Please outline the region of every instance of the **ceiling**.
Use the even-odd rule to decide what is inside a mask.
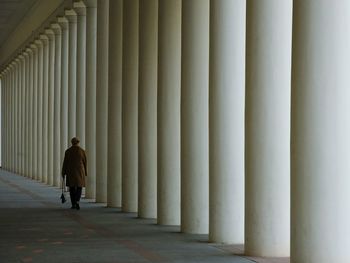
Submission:
[[[38,0],[0,0],[0,49],[8,37],[15,29],[20,22],[26,14],[31,8]]]

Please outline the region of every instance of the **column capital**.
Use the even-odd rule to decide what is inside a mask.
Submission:
[[[73,6],[74,10],[77,14],[79,16],[86,16],[86,6],[83,1],[77,1],[79,2],[74,2]]]
[[[97,8],[97,0],[83,0],[83,1],[87,8]]]
[[[52,23],[51,26],[51,28],[55,35],[60,35],[62,33],[61,26],[57,23]]]
[[[77,14],[75,10],[73,9],[68,9],[66,10],[65,11],[65,16],[70,24],[73,23],[77,23]]]
[[[40,39],[36,39],[34,42],[37,48],[37,49],[43,46],[43,41]]]
[[[32,50],[32,53],[34,53],[37,49],[38,48],[36,44],[35,45],[35,41],[33,42],[29,45],[31,50]]]
[[[40,40],[42,40],[43,44],[43,45],[47,45],[49,40],[48,36],[45,34],[40,34]]]
[[[45,33],[47,36],[50,42],[51,41],[55,38],[54,37],[55,33],[53,29],[49,28],[47,28],[46,30],[45,28]]]
[[[58,20],[58,24],[63,32],[63,30],[68,30],[69,22],[67,18],[63,16],[62,17],[58,17],[57,22]]]

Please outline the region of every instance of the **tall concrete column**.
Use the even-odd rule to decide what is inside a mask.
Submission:
[[[38,120],[37,115],[38,93],[38,48],[36,44],[32,44],[31,47],[33,51],[33,62],[32,60],[33,68],[33,72],[32,70],[33,78],[32,103],[32,110],[31,108],[33,122],[32,123],[32,134],[31,132],[32,138],[32,155],[31,159],[32,163],[32,179],[37,179],[38,177],[38,168],[37,164],[38,156],[37,151],[38,147],[37,140],[37,133],[38,131],[37,126]]]
[[[37,111],[36,110],[37,125],[36,141],[37,145],[37,180],[42,182],[43,176],[43,82],[44,82],[43,78],[44,68],[43,70],[44,58],[44,45],[42,40],[36,40],[36,44],[38,48],[38,59],[37,82],[37,103],[36,107]]]
[[[10,118],[10,130],[11,136],[10,153],[11,159],[10,163],[11,163],[10,167],[10,171],[13,172],[14,172],[15,166],[14,149],[15,143],[15,82],[15,76],[16,71],[15,62],[12,62],[11,65],[11,72],[12,70],[11,76],[11,87],[10,98],[11,104],[10,111],[11,109]]]
[[[28,145],[27,153],[27,157],[28,177],[32,179],[33,173],[32,158],[33,154],[32,149],[33,149],[32,140],[32,129],[33,125],[32,112],[32,108],[33,102],[32,104],[33,94],[33,51],[30,45],[27,50],[28,56],[28,72],[27,93],[27,101],[28,99],[27,106],[27,126],[28,131],[27,138],[27,147]]]
[[[24,163],[25,176],[28,177],[30,176],[29,163],[29,154],[30,156],[29,149],[29,112],[30,80],[31,78],[30,73],[30,56],[31,50],[27,47],[24,53],[25,59],[25,72],[26,78],[25,83],[24,104],[24,113],[25,117],[24,128],[25,135],[24,136],[24,145],[25,165]]]
[[[3,156],[5,155],[6,142],[3,140],[5,140],[6,132],[6,126],[5,122],[6,114],[6,104],[5,100],[7,84],[7,73],[5,68],[1,73],[0,75],[1,87],[1,142],[4,142],[2,143],[1,144],[1,164],[4,170],[5,168],[6,170],[6,160]]]
[[[6,122],[6,110],[7,112],[6,106],[7,108],[6,101],[7,79],[7,70],[5,69],[1,72],[0,76],[1,86],[1,143],[1,164],[4,170],[5,168],[6,170],[6,157],[4,157],[6,153],[5,154],[6,144],[6,127],[7,129]]]
[[[0,95],[1,99],[0,102],[1,110],[0,114],[1,126],[1,137],[0,142],[2,142],[4,138],[4,115],[5,111],[4,106],[5,105],[4,100],[4,92],[6,84],[5,83],[6,78],[5,74],[5,70],[3,69],[4,70],[0,71]],[[3,156],[4,154],[4,145],[5,144],[1,143],[1,149],[0,156]],[[3,158],[1,158],[1,165],[4,169],[4,165]]]
[[[55,32],[51,29],[46,29],[45,32],[49,39],[49,46],[48,69],[48,114],[47,119],[48,123],[47,128],[48,126],[48,140],[47,149],[48,163],[47,174],[48,178],[47,183],[50,185],[54,185],[54,174],[53,165],[54,159],[53,161],[54,149],[54,105],[55,101],[54,94],[54,85],[55,81],[54,77],[55,71]]]
[[[6,97],[6,92],[8,87],[7,80],[8,76],[7,69],[4,69],[1,73],[0,80],[1,78],[1,143],[1,164],[4,169],[6,169],[7,164],[6,163],[6,131],[7,127],[6,122],[6,114],[7,110]]]
[[[109,13],[109,76],[108,103],[108,156],[107,201],[107,205],[110,207],[121,207],[122,201],[122,121],[122,45],[123,23],[123,0],[115,0],[110,2]]]
[[[20,59],[16,56],[15,63],[15,77],[14,98],[14,146],[13,144],[14,150],[14,172],[18,174],[20,173],[19,168],[19,158],[20,160],[19,151],[19,132],[20,134],[19,125],[19,109],[20,105],[19,101],[20,77]]]
[[[245,254],[254,256],[277,257],[288,257],[290,252],[290,108],[291,54],[292,28],[292,1],[280,1],[276,0],[260,1],[248,0],[247,7],[246,97],[246,115],[245,150],[246,193],[245,222]]]
[[[9,126],[8,122],[9,116],[8,118],[9,110],[9,95],[10,77],[10,71],[9,64],[5,70],[6,76],[6,87],[4,90],[5,93],[4,100],[5,111],[4,112],[5,116],[4,121],[4,126],[3,126],[5,130],[4,143],[4,159],[3,157],[4,163],[4,167],[7,171],[8,170],[9,160],[9,154],[8,150],[9,140]]]
[[[187,233],[208,233],[209,203],[209,168],[208,163],[209,159],[208,146],[209,137],[208,130],[208,114],[209,48],[209,0],[190,0],[183,2],[182,13],[182,62],[181,115],[181,226],[181,231]]]
[[[34,50],[35,52],[35,46],[31,44],[30,47],[31,52],[30,55],[30,73],[29,71],[30,77],[30,81],[29,108],[29,122],[30,120],[29,127],[29,144],[30,142],[29,148],[30,150],[29,155],[29,159],[30,165],[29,163],[30,174],[30,178],[34,178],[35,173],[34,172],[35,167],[34,164],[34,146],[33,137],[34,131],[33,133],[34,125],[34,117],[33,113],[34,105],[34,73],[35,67],[34,69],[35,61],[35,55]]]
[[[43,69],[42,73],[43,75],[42,98],[42,134],[41,138],[42,142],[42,182],[47,183],[48,179],[48,122],[48,104],[49,74],[49,39],[47,35],[41,35],[40,37],[43,43]]]
[[[11,103],[11,134],[12,132],[11,141],[11,172],[16,172],[16,157],[15,159],[16,151],[16,92],[17,82],[16,78],[17,74],[17,66],[15,61],[13,61],[12,64],[12,82]]]
[[[9,150],[10,144],[10,99],[11,79],[11,69],[9,65],[7,68],[7,77],[6,94],[5,99],[6,97],[6,120],[5,118],[6,124],[6,139],[5,143],[6,147],[5,153],[6,157],[5,156],[6,164],[6,170],[9,170],[10,160],[10,148]]]
[[[17,95],[18,89],[17,90],[18,84],[18,68],[17,59],[15,59],[13,63],[13,82],[12,103],[12,113],[13,111],[12,118],[12,134],[13,132],[12,141],[12,146],[11,144],[12,152],[12,172],[17,173],[17,159],[18,161],[17,154],[17,134],[18,130],[17,123],[17,111],[18,107],[17,103],[18,93]]]
[[[21,110],[21,100],[20,102],[21,94],[21,76],[22,70],[21,59],[22,55],[18,55],[16,59],[15,58],[16,66],[16,79],[15,100],[15,115],[16,113],[15,119],[16,123],[15,124],[15,131],[16,135],[15,144],[15,159],[16,167],[15,171],[17,174],[21,175],[20,165],[21,161],[20,145],[21,130],[20,123],[21,118],[20,114]]]
[[[173,0],[167,1],[159,1],[159,42],[158,55],[158,96],[157,100],[158,108],[157,133],[158,137],[157,146],[158,144],[157,171],[158,175],[157,180],[157,223],[163,225],[180,225],[180,119],[180,105],[181,83],[181,7],[182,1]]]
[[[61,45],[61,63],[60,68],[61,66],[60,95],[60,138],[61,150],[60,154],[61,160],[61,166],[63,163],[64,153],[68,146],[68,87],[68,61],[69,43],[68,20],[64,17],[58,17],[58,24],[60,25],[62,33],[61,40],[62,40]]]
[[[109,0],[99,0],[97,8],[97,68],[96,103],[96,202],[107,202],[107,150],[108,126],[107,122],[108,118],[108,46],[109,38],[108,40],[109,20]]]
[[[212,1],[210,5],[211,18],[210,27],[210,62],[209,115],[209,167],[209,193],[209,240],[213,242],[239,244],[244,244],[244,115],[245,85],[245,39],[246,5],[244,0],[237,1],[225,0],[223,1]]]
[[[350,151],[350,88],[350,51],[348,43],[350,43],[350,1],[337,1],[336,4],[331,0],[307,1],[296,0],[293,7],[292,108],[291,152],[291,263],[321,263],[332,262],[343,263],[350,262],[350,252],[349,248],[350,240],[350,193],[349,189],[350,181],[350,165],[349,161]]]
[[[65,10],[65,16],[69,22],[69,35],[68,68],[68,139],[67,144],[70,145],[70,139],[76,136],[76,108],[77,110],[76,103],[77,99],[76,95],[77,85],[77,13],[73,10]]]
[[[85,148],[87,157],[88,169],[88,175],[86,179],[86,190],[85,194],[86,198],[90,198],[94,199],[96,196],[96,76],[97,68],[96,70],[97,48],[97,0],[85,0],[86,8],[86,109],[86,121],[85,125],[86,137]]]
[[[139,82],[138,125],[139,163],[138,190],[138,215],[142,218],[157,218],[157,77],[158,55],[158,0],[140,0],[140,11],[139,20],[140,18],[139,41],[140,45],[139,50]]]
[[[6,170],[9,170],[10,168],[10,140],[11,136],[10,131],[10,100],[11,80],[11,66],[9,65],[7,69],[7,79],[6,98]]]
[[[55,53],[54,62],[54,89],[53,93],[54,99],[53,129],[53,178],[53,182],[54,186],[60,186],[61,170],[61,134],[60,129],[61,107],[60,108],[61,100],[61,66],[62,60],[61,56],[62,42],[62,33],[60,25],[57,23],[52,23],[51,27],[55,34],[54,38],[55,44],[54,43],[55,48],[54,55]]]
[[[139,0],[124,1],[123,10],[123,69],[122,78],[123,82],[122,103],[122,182],[122,210],[126,212],[137,212],[138,206],[138,75],[139,31]]]
[[[8,64],[4,71],[3,81],[5,84],[2,89],[3,94],[2,97],[3,112],[2,125],[2,166],[6,171],[8,168],[8,154],[7,150],[8,142],[8,126],[7,122],[8,116],[8,99],[9,79],[9,69]]]
[[[12,62],[10,66],[11,75],[10,78],[11,79],[10,82],[9,101],[10,101],[9,106],[10,104],[9,111],[10,111],[9,116],[9,135],[10,133],[9,139],[10,143],[9,148],[9,171],[13,171],[13,166],[14,168],[13,162],[14,158],[13,157],[14,135],[13,131],[14,119],[14,109],[13,111],[14,103],[14,81],[15,71],[14,62]]]
[[[9,116],[8,118],[9,110],[9,96],[8,98],[9,90],[9,79],[10,75],[9,66],[5,69],[5,89],[3,89],[4,93],[3,99],[4,111],[4,117],[3,121],[4,125],[2,126],[4,130],[4,134],[3,147],[4,145],[3,161],[4,165],[3,166],[7,171],[8,169],[8,160],[9,152],[8,154],[9,137],[9,133],[8,131],[9,127],[8,122]]]
[[[84,3],[81,1],[74,3],[74,9],[77,14],[77,70],[76,98],[76,136],[79,137],[81,147],[85,148],[85,120],[86,116],[85,112],[86,108],[86,8]]]
[[[18,165],[17,172],[18,174],[23,175],[23,169],[22,164],[23,156],[22,147],[23,143],[22,138],[23,130],[23,126],[22,122],[23,118],[22,114],[23,104],[23,95],[22,97],[23,89],[23,77],[24,79],[23,72],[24,71],[23,62],[24,58],[22,52],[18,57],[18,76],[17,105],[17,126],[18,132],[17,130],[18,135],[17,140],[17,167]]]
[[[20,163],[20,171],[23,177],[26,175],[25,170],[25,157],[26,159],[25,150],[25,131],[26,127],[25,122],[25,98],[26,80],[27,76],[26,75],[26,71],[25,56],[27,55],[23,51],[20,57],[21,61],[21,79],[20,100],[21,103],[20,108],[20,126],[21,130],[20,139],[20,152],[21,156]]]

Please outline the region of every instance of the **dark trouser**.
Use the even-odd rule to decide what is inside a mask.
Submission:
[[[81,201],[80,200],[81,195],[82,191],[82,187],[69,187],[70,196],[71,200],[72,206],[75,206],[77,202]]]

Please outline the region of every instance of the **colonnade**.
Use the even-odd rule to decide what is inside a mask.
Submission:
[[[343,1],[319,0],[246,0],[112,0],[85,0],[75,2],[59,16],[53,18],[49,25],[10,62],[1,68],[2,168],[50,185],[59,186],[62,159],[72,136],[80,137],[88,158],[86,197],[129,212],[137,212],[141,218],[156,218],[159,225],[180,225],[183,233],[208,234],[210,242],[244,244],[246,255],[280,257],[291,255],[292,263],[350,262],[350,201],[350,164],[350,74],[350,3]]]

